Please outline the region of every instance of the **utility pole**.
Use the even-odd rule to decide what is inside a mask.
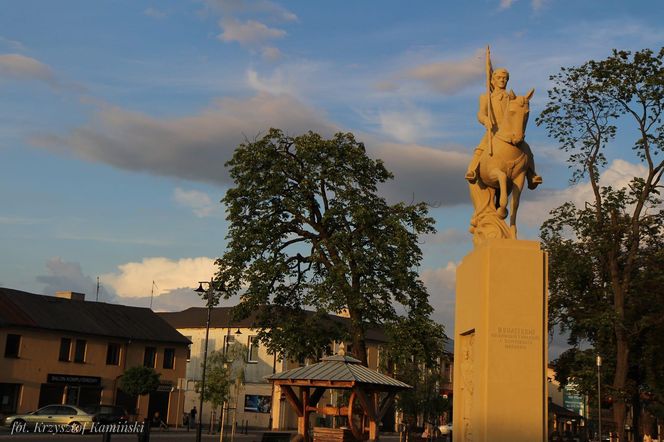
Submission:
[[[602,428],[601,405],[601,380],[600,371],[602,363],[601,356],[597,355],[596,361],[597,369],[597,394],[598,398],[597,402],[598,418],[598,433],[599,441],[601,442],[602,438]]]

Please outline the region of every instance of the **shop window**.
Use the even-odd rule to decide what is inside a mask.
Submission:
[[[147,347],[146,345],[145,349],[143,366],[153,368],[155,367],[156,357],[156,348],[154,347]]]
[[[59,361],[65,362],[69,362],[70,360],[71,344],[71,339],[69,338],[61,338],[60,348],[59,353]]]
[[[0,414],[8,415],[11,414],[15,414],[17,411],[18,400],[20,395],[21,384],[7,383],[0,383]]]
[[[164,353],[163,368],[166,369],[174,369],[175,349],[173,348],[166,348],[164,349]]]
[[[87,342],[86,340],[77,339],[76,341],[74,358],[74,362],[79,363],[84,363],[85,361],[85,356],[86,352]]]
[[[119,365],[120,345],[116,343],[109,343],[107,348],[106,363],[108,365]]]
[[[21,335],[13,334],[8,334],[7,336],[5,350],[5,357],[18,358],[20,351]]]

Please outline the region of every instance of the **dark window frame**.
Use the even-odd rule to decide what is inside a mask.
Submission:
[[[113,365],[117,366],[120,362],[120,357],[121,345],[117,343],[108,343],[107,348],[106,365]]]
[[[72,339],[70,338],[62,337],[60,341],[60,345],[59,352],[58,361],[63,362],[71,362],[71,357]]]
[[[83,339],[76,339],[74,350],[74,363],[85,363],[86,358],[87,346],[87,340]]]
[[[156,364],[157,354],[157,348],[155,347],[150,346],[146,346],[144,352],[144,357],[143,366],[151,368],[155,368]]]
[[[4,357],[9,358],[20,358],[20,350],[21,346],[22,336],[18,334],[13,334],[9,333],[11,334],[7,334],[5,345]]]
[[[163,363],[162,365],[164,369],[174,369],[175,367],[175,348],[164,348],[163,355]]]

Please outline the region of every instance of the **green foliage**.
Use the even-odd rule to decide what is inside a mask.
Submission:
[[[419,415],[426,422],[437,426],[439,416],[450,408],[450,401],[441,395],[442,385],[451,381],[446,379],[443,372],[444,346],[447,339],[442,326],[432,321],[427,317],[411,313],[408,317],[401,318],[389,325],[386,329],[389,339],[389,344],[381,354],[381,367],[396,378],[413,386],[412,390],[403,391],[399,393],[396,403],[397,408],[403,413],[405,422],[416,422]]]
[[[160,383],[160,374],[156,372],[153,368],[141,366],[135,366],[127,369],[119,380],[119,386],[124,392],[131,396],[139,396],[149,394],[157,390]]]
[[[235,342],[228,349],[227,353],[220,351],[216,351],[209,354],[207,361],[205,390],[202,392],[204,400],[210,402],[215,408],[230,400],[230,395],[231,387],[238,383],[244,383],[244,371],[247,361],[247,353],[248,349],[245,345]],[[200,394],[202,389],[200,384],[196,382],[195,391]]]
[[[664,127],[661,120],[664,107],[664,47],[657,53],[647,49],[638,52],[616,51],[605,60],[588,62],[579,67],[563,68],[560,73],[551,77],[555,87],[549,91],[549,102],[537,121],[548,129],[549,135],[559,142],[562,150],[568,153],[573,183],[588,179],[593,197],[580,208],[569,202],[554,210],[541,229],[542,240],[549,254],[550,326],[556,325],[568,333],[572,347],[555,362],[558,380],[563,384],[572,379],[585,393],[594,394],[595,354],[600,354],[604,360],[602,372],[607,390],[602,394],[613,398],[613,415],[616,428],[623,432],[627,402],[639,410],[643,388],[661,391],[664,311],[664,262],[662,254],[664,243],[664,217],[659,191],[664,164],[659,156],[664,148]],[[624,187],[615,189],[600,182],[600,173],[607,163],[606,151],[630,136],[635,135],[631,148],[644,171]],[[631,427],[639,428],[636,420]]]
[[[242,293],[238,313],[242,318],[255,313],[261,341],[272,351],[284,355],[301,355],[314,356],[333,339],[339,339],[343,331],[337,327],[326,330],[316,330],[316,321],[303,315],[303,309],[311,309],[322,315],[349,309],[354,354],[366,362],[365,329],[396,319],[395,305],[402,304],[408,309],[426,302],[428,295],[416,272],[416,268],[422,256],[417,240],[419,234],[434,232],[433,220],[427,216],[426,204],[389,204],[377,194],[378,185],[393,177],[381,161],[369,158],[362,143],[357,142],[351,133],[339,133],[327,140],[312,132],[296,137],[288,136],[276,129],[271,129],[268,134],[257,140],[240,145],[227,165],[235,184],[221,201],[226,205],[229,227],[227,252],[217,262],[219,269],[216,279],[226,283],[229,297]]]

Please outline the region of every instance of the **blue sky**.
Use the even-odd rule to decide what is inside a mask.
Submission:
[[[494,66],[506,66],[511,72],[509,87],[520,95],[535,87],[527,136],[545,183],[538,191],[525,193],[520,213],[520,237],[537,240],[538,227],[550,209],[567,200],[581,201],[588,191],[584,184],[569,188],[565,158],[533,119],[545,105],[550,75],[565,67],[608,56],[612,48],[635,50],[663,46],[663,1],[563,1],[543,0],[317,2],[307,1],[280,2],[239,0],[83,1],[48,2],[24,0],[4,3],[0,17],[0,269],[0,285],[45,294],[60,290],[79,290],[94,298],[96,277],[102,278],[101,300],[148,306],[153,279],[156,283],[154,308],[171,310],[201,304],[190,290],[198,280],[210,278],[213,259],[224,252],[226,224],[219,200],[230,184],[223,165],[244,137],[252,138],[274,125],[294,135],[310,129],[329,135],[339,130],[354,132],[374,157],[383,158],[397,178],[381,190],[390,201],[429,201],[439,234],[422,239],[425,258],[420,270],[439,318],[452,332],[455,268],[472,246],[466,231],[470,210],[463,174],[472,150],[484,132],[476,120],[477,98],[484,88],[483,49],[490,43]],[[628,149],[617,144],[610,149],[605,183],[623,183],[640,170]]]

